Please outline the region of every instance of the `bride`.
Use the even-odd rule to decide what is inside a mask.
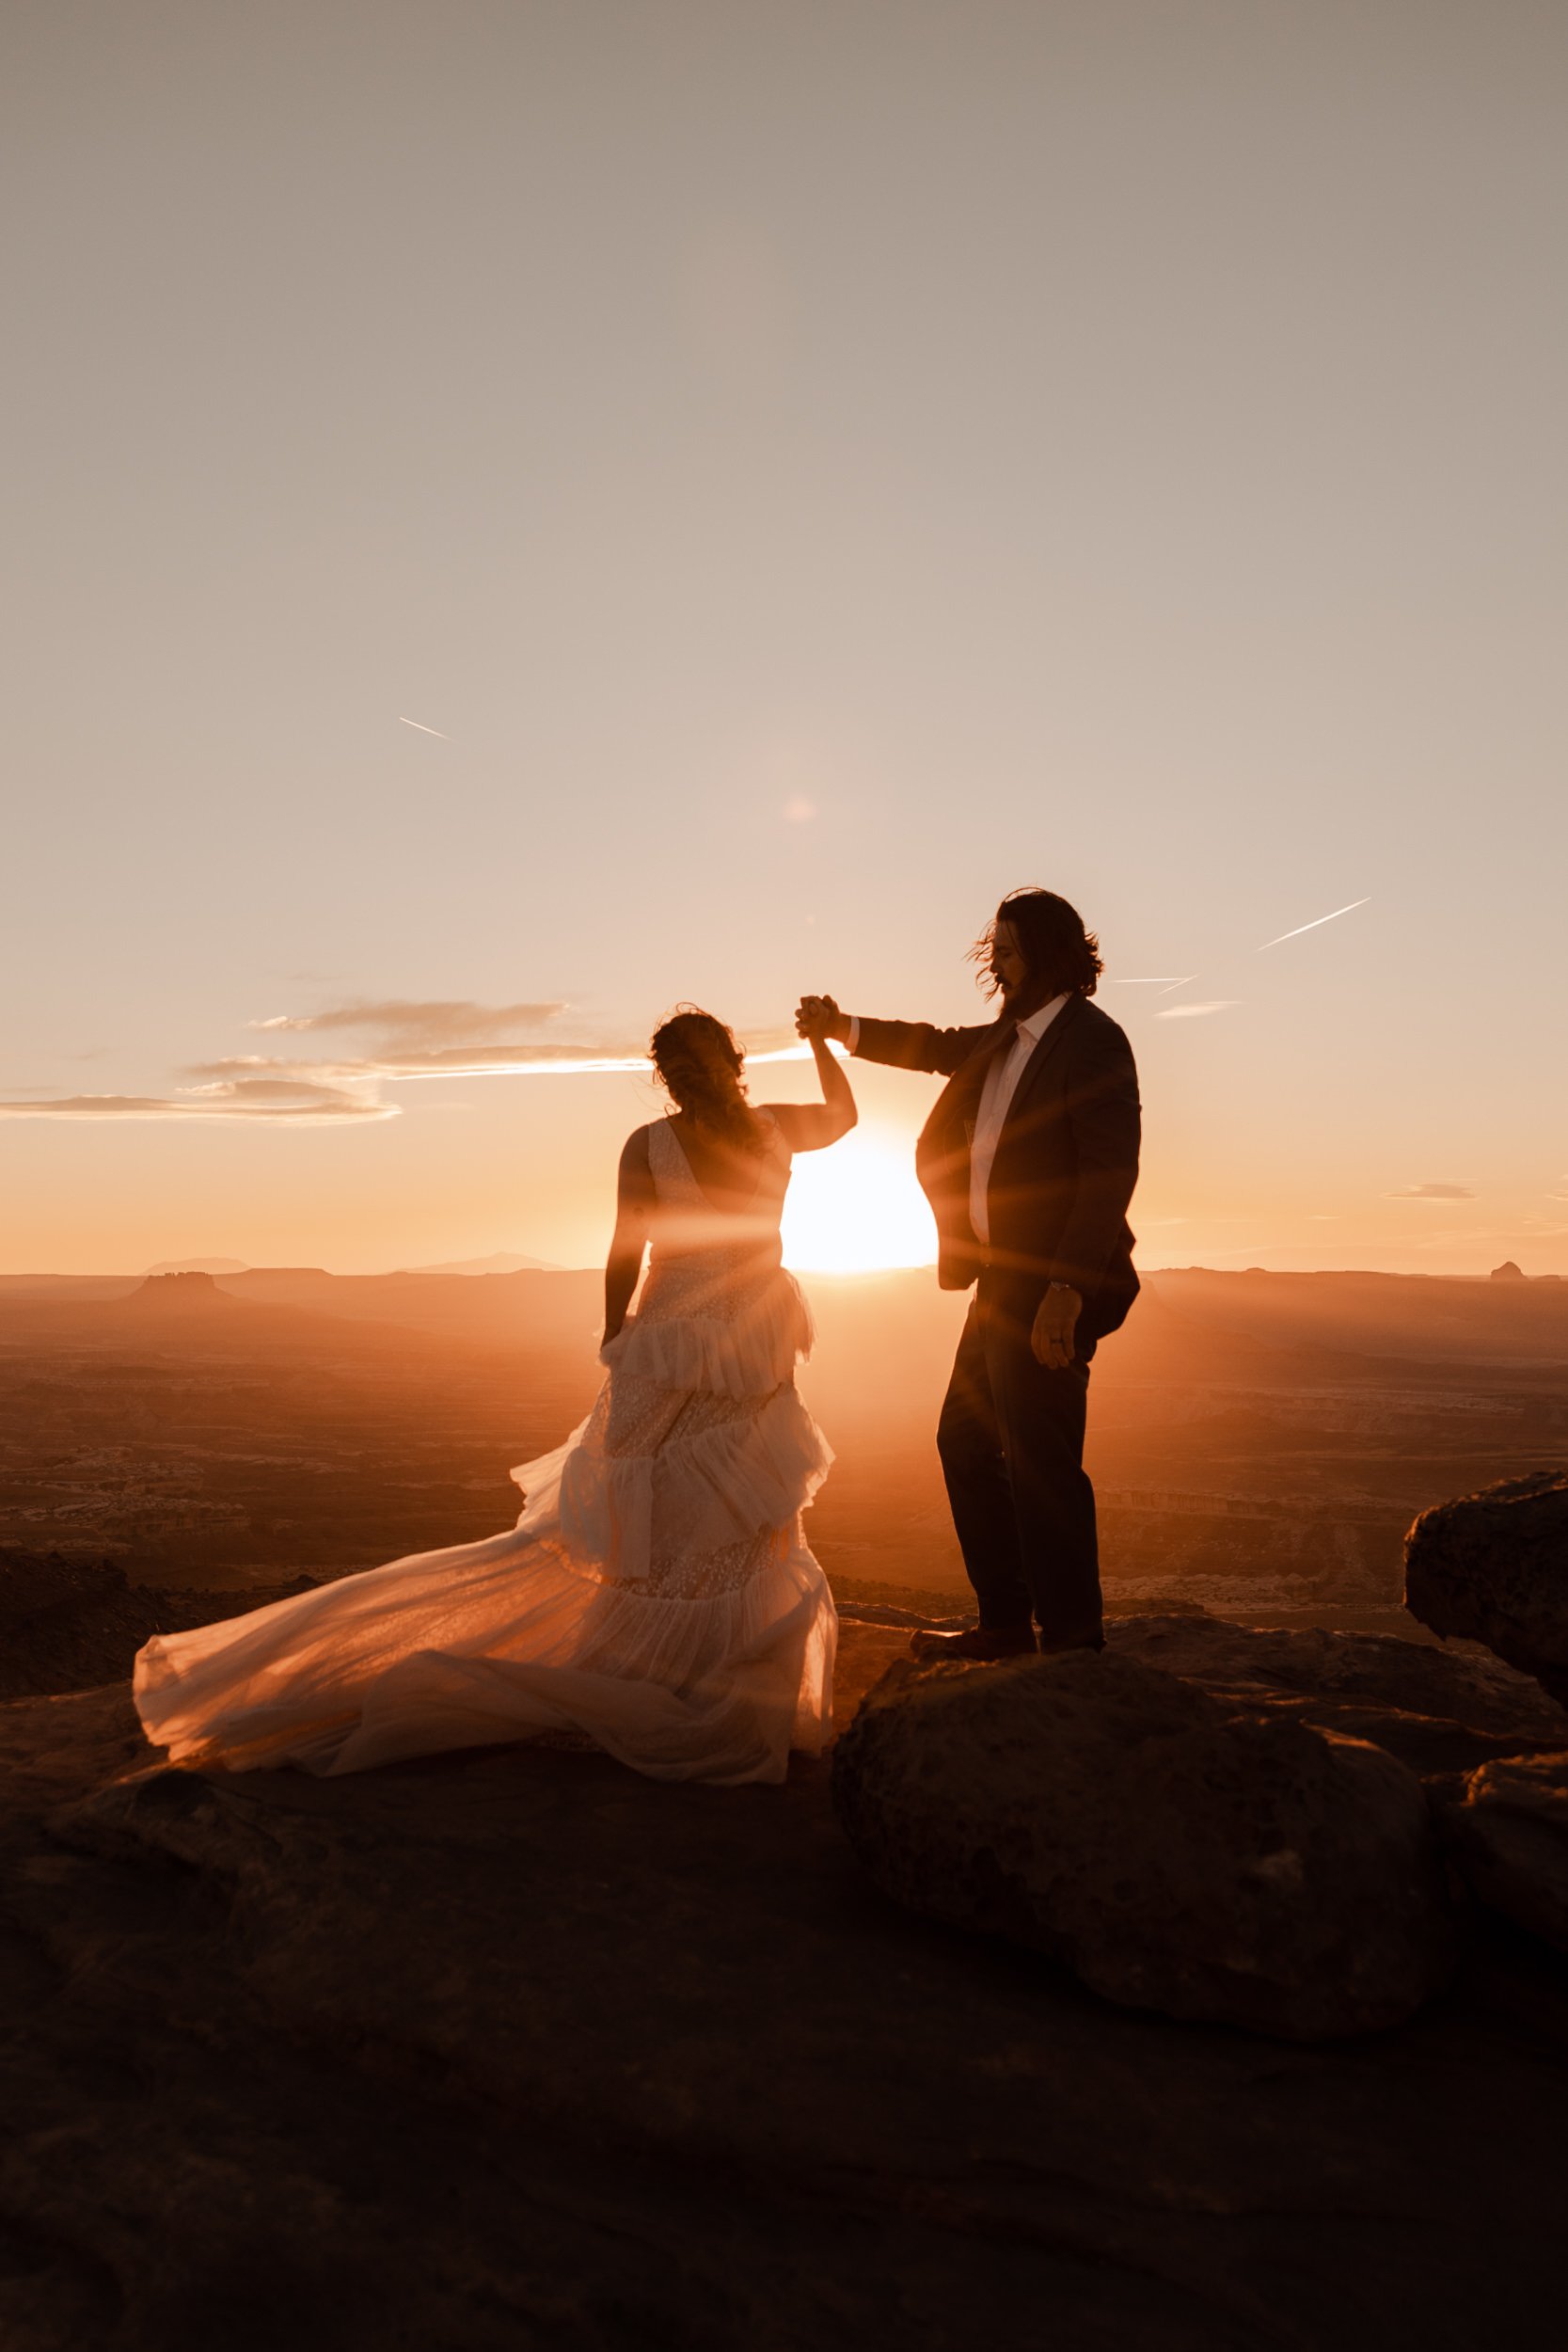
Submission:
[[[832,1145],[857,1120],[849,1082],[820,1032],[810,1037],[824,1100],[812,1105],[749,1104],[736,1040],[713,1015],[687,1009],[662,1024],[651,1042],[654,1065],[676,1109],[631,1135],[621,1155],[617,1219],[606,1270],[605,1381],[589,1417],[558,1450],[512,1471],[526,1499],[515,1529],[486,1540],[401,1559],[213,1626],[150,1640],[135,1661],[135,1698],[147,1737],[174,1761],[242,1771],[288,1764],[332,1775],[441,1750],[575,1733],[652,1777],[732,1784],[783,1779],[790,1747],[819,1751],[830,1730],[836,1617],[825,1576],[802,1537],[800,1515],[827,1473],[832,1453],[797,1394],[793,1371],[812,1342],[809,1309],[781,1260],[779,1224],[793,1152]],[[648,1245],[652,1261],[638,1312],[628,1312]]]

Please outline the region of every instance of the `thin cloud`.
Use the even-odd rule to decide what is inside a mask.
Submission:
[[[412,719],[399,714],[398,723],[449,742],[453,739],[440,730],[436,730]]]
[[[1180,976],[1110,976],[1115,985],[1139,985],[1159,986],[1168,991],[1190,984],[1196,975]]]
[[[357,1000],[307,1015],[280,1014],[248,1024],[255,1030],[305,1034],[333,1031],[378,1030],[387,1041],[401,1040],[430,1047],[460,1041],[489,1041],[515,1028],[534,1028],[554,1020],[568,1009],[562,1001],[522,1003],[489,1008],[468,1000]]]
[[[1205,1016],[1231,1007],[1243,1000],[1227,999],[1197,1002],[1180,1007],[1166,1008],[1156,1013],[1155,1017],[1164,1020]]]
[[[1368,896],[1277,936],[1260,946],[1256,952],[1261,952],[1334,920],[1371,901]]]
[[[472,1077],[646,1073],[653,1067],[646,1052],[639,1046],[565,1045],[453,1048],[433,1054],[320,1062],[258,1056],[230,1057],[191,1067],[189,1074],[196,1079],[247,1083],[262,1073],[277,1080],[323,1084],[342,1088],[429,1077]],[[810,1045],[790,1044],[747,1052],[748,1066],[811,1059]]]
[[[394,1080],[547,1074],[639,1070],[649,1067],[646,1051],[628,1041],[613,1043],[467,1045],[372,1053],[361,1057],[312,1060],[254,1055],[227,1057],[190,1068],[188,1074],[195,1079],[245,1082],[254,1076],[352,1089]]]
[[[350,1088],[416,1078],[645,1073],[650,1067],[644,1040],[620,1037],[560,1041],[515,1034],[551,1025],[570,1009],[562,1000],[488,1007],[467,1000],[360,1000],[305,1015],[277,1014],[250,1025],[272,1034],[310,1035],[356,1032],[366,1040],[363,1053],[317,1061],[259,1055],[230,1057],[193,1068],[188,1074],[198,1079],[225,1081],[261,1074]],[[761,1033],[752,1061],[809,1058],[809,1050],[778,1030]]]
[[[1392,1200],[1411,1200],[1445,1203],[1473,1200],[1478,1197],[1474,1190],[1465,1185],[1451,1183],[1435,1182],[1419,1184],[1385,1192],[1381,1197]]]
[[[244,1079],[179,1090],[170,1096],[91,1095],[0,1101],[0,1119],[36,1119],[79,1120],[161,1120],[327,1125],[399,1117],[399,1106],[322,1084]]]
[[[273,1034],[360,1033],[369,1048],[362,1056],[312,1059],[264,1054],[228,1055],[186,1069],[187,1083],[166,1094],[27,1095],[0,1100],[0,1120],[161,1120],[328,1126],[400,1117],[401,1105],[383,1098],[386,1084],[422,1078],[650,1073],[651,1065],[642,1041],[591,1039],[569,1042],[518,1038],[514,1032],[553,1021],[567,1008],[560,1002],[491,1007],[457,1000],[381,1000],[334,1007],[309,1015],[276,1015],[249,1025]],[[752,1064],[807,1060],[811,1050],[779,1028],[759,1033]]]
[[[351,1037],[363,1042],[360,1053],[318,1063],[260,1056],[231,1057],[192,1071],[193,1076],[222,1078],[260,1070],[346,1086],[396,1078],[537,1073],[584,1063],[622,1066],[642,1052],[639,1041],[552,1041],[528,1034],[551,1025],[568,1009],[563,1001],[550,1000],[487,1006],[469,1000],[355,1000],[306,1014],[277,1014],[250,1024],[252,1029],[271,1035]]]

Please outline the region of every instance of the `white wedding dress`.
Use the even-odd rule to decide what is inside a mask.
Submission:
[[[795,1363],[811,1346],[810,1311],[781,1260],[778,1228],[791,1153],[770,1120],[753,1203],[743,1213],[716,1210],[697,1184],[673,1127],[660,1120],[646,1131],[657,1198],[651,1262],[638,1311],[602,1355],[608,1375],[590,1415],[560,1449],[512,1471],[527,1499],[515,1529],[486,1540],[400,1559],[218,1624],[149,1641],[135,1661],[135,1699],[148,1738],[177,1762],[245,1770],[289,1764],[331,1775],[445,1750],[564,1733],[580,1735],[646,1775],[727,1784],[783,1779],[790,1747],[818,1752],[830,1732],[836,1616],[824,1574],[803,1539],[800,1516],[825,1476],[832,1455],[794,1388]]]

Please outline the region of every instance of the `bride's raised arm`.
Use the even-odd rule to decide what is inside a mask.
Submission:
[[[656,1193],[649,1158],[647,1128],[636,1129],[624,1147],[619,1165],[616,1221],[605,1269],[605,1346],[620,1333],[639,1279],[653,1216]]]
[[[813,1023],[806,1030],[819,1077],[823,1098],[821,1104],[767,1104],[787,1144],[796,1152],[821,1149],[834,1143],[857,1124],[858,1111],[845,1065],[830,1049],[827,1026]]]

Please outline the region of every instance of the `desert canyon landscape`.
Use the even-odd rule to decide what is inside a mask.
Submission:
[[[305,1267],[92,1278],[0,1278],[0,1544],[108,1571],[162,1595],[269,1590],[498,1532],[516,1516],[508,1469],[562,1441],[594,1395],[601,1279],[595,1271],[339,1276]],[[1448,1496],[1568,1460],[1568,1280],[1215,1272],[1190,1268],[1149,1275],[1132,1318],[1096,1360],[1090,1443],[1113,1608],[1202,1608],[1279,1627],[1332,1620],[1349,1629],[1403,1633],[1402,1537],[1418,1512]],[[939,1292],[927,1268],[805,1279],[821,1336],[801,1385],[839,1455],[811,1524],[840,1600],[940,1613],[970,1606],[931,1436],[964,1303]],[[30,1669],[19,1654],[6,1669],[20,1691]]]
[[[262,1269],[8,1281],[0,1289],[6,2034],[3,2312],[22,2352],[162,2342],[197,2319],[229,2346],[343,2344],[367,2328],[413,2344],[796,2345],[812,2335],[935,2348],[986,2330],[1007,2342],[1042,2298],[1075,2346],[1452,2346],[1553,2342],[1560,2080],[1568,2047],[1564,1672],[1475,1608],[1510,1534],[1435,1514],[1421,1622],[1402,1606],[1406,1528],[1444,1496],[1508,1481],[1522,1512],[1556,1511],[1534,1621],[1543,1643],[1568,1481],[1568,1282],[1162,1272],[1095,1370],[1111,1625],[1106,1660],[1023,1662],[1059,1678],[1042,1714],[1013,1671],[901,1664],[910,1625],[951,1622],[966,1604],[927,1432],[956,1315],[925,1271],[809,1280],[821,1334],[808,1391],[843,1455],[811,1518],[842,1624],[839,1749],[771,1790],[663,1789],[591,1755],[530,1746],[435,1758],[341,1782],[165,1771],[140,1742],[124,1679],[139,1642],[420,1548],[495,1532],[516,1509],[505,1469],[558,1439],[594,1393],[596,1276],[568,1272],[361,1277]],[[1237,1886],[1286,1836],[1308,1876],[1236,1911]],[[1033,1864],[1044,1788],[1055,1861]],[[1014,1842],[1000,1883],[973,1867]]]
[[[1568,511],[1568,4],[1536,0],[17,0],[0,9],[5,915],[0,925],[0,2352],[1560,2352],[1568,2105],[1568,702],[1561,686]]]

